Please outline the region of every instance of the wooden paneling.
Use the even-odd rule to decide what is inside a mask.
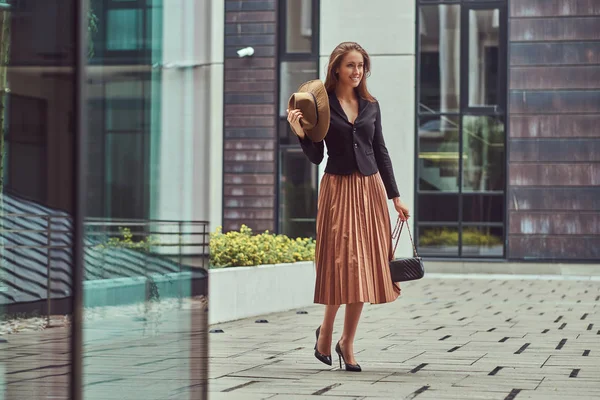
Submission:
[[[592,17],[590,18],[555,18],[533,19],[514,19],[511,21],[509,33],[511,41],[567,41],[600,40],[600,29],[597,28],[600,26],[600,17]]]
[[[277,0],[225,0],[224,77],[224,176],[223,227],[225,231],[238,228],[244,223],[255,231],[275,230],[276,144],[277,75],[276,71],[277,61],[276,55],[277,39]],[[238,58],[237,50],[251,46],[255,51],[252,57]]]
[[[558,236],[518,235],[510,235],[509,239],[510,257],[517,259],[537,259],[560,260],[596,260],[600,259],[600,235],[587,236],[565,235]]]
[[[511,69],[511,73],[510,88],[516,89],[600,89],[600,65],[595,66],[579,66],[557,67],[542,66],[530,67],[515,67]]]
[[[600,213],[595,212],[581,213],[575,214],[563,211],[564,212],[511,212],[511,217],[508,231],[512,234],[554,235],[600,235]]]
[[[546,138],[550,137],[557,138],[597,138],[600,125],[600,114],[585,115],[569,114],[564,114],[560,115],[510,115],[510,136],[517,138]]]
[[[542,66],[572,64],[582,65],[591,64],[600,64],[600,42],[571,42],[567,43],[561,42],[547,43],[544,42],[540,43],[512,43],[510,46],[510,64],[514,66],[537,65]]]
[[[567,211],[577,216],[578,212],[600,212],[600,187],[556,187],[540,189],[536,187],[522,187],[514,186],[509,189],[508,196],[509,200],[508,204],[509,210],[522,211],[526,210],[539,211],[550,211],[563,212]]]
[[[545,164],[539,163],[539,159],[529,163],[521,163],[511,162],[509,168],[509,184],[513,186],[591,186],[600,185],[600,163],[562,164]]]
[[[600,113],[600,90],[562,91],[537,91],[511,90],[509,107],[512,113],[526,114],[549,113]]]
[[[510,141],[511,151],[509,155],[509,160],[516,162],[600,162],[600,140],[594,139],[564,139],[541,139],[537,140],[521,139],[513,139]]]
[[[557,16],[577,16],[600,15],[600,2],[596,0],[509,0],[511,17],[534,17]]]

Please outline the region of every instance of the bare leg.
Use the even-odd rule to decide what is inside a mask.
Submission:
[[[354,303],[346,305],[344,327],[342,336],[340,340],[340,346],[345,359],[348,364],[357,364],[354,355],[353,345],[359,321],[364,303]]]
[[[325,308],[324,318],[322,323],[318,342],[317,346],[317,350],[321,353],[325,355],[331,355],[332,332],[333,334],[334,323],[337,312],[340,306],[338,305],[327,305]]]

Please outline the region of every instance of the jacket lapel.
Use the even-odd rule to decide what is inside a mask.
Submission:
[[[329,100],[330,108],[346,121],[348,121],[345,113],[335,94],[335,92],[331,92],[330,94],[329,92]]]
[[[347,123],[351,124],[338,99],[334,91],[329,94],[329,100],[330,108],[346,121]],[[359,108],[357,117],[355,123],[358,121],[361,114],[364,109],[369,103],[368,101],[358,96]]]

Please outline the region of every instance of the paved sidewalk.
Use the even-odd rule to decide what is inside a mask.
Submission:
[[[431,278],[404,284],[402,298],[391,304],[365,307],[355,344],[356,358],[363,368],[363,373],[349,373],[339,370],[336,358],[332,369],[313,358],[314,332],[322,317],[322,305],[305,308],[306,314],[298,314],[294,311],[275,314],[213,326],[225,333],[210,333],[210,399],[283,399],[287,400],[321,398],[356,399],[526,399],[555,400],[600,398],[600,282],[591,280],[497,279],[464,276],[460,277]],[[343,320],[343,307],[338,315],[334,337],[339,337]],[[255,323],[255,319],[266,319],[269,323]]]

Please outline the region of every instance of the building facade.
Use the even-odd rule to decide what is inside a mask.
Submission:
[[[589,1],[431,0],[374,2],[367,7],[361,2],[296,0],[238,2],[225,0],[223,202],[222,224],[227,231],[245,224],[257,230],[270,230],[294,236],[313,236],[319,182],[326,160],[318,168],[306,161],[284,118],[287,98],[301,82],[319,77],[324,80],[329,52],[341,41],[358,41],[371,55],[373,72],[367,83],[382,107],[384,133],[402,196],[414,212],[413,224],[420,255],[443,260],[590,261],[600,260],[599,153],[600,134],[594,128],[600,119],[598,48],[599,5]],[[249,46],[256,50],[252,57],[239,58],[236,51]],[[402,253],[410,252],[410,244],[403,243]]]

